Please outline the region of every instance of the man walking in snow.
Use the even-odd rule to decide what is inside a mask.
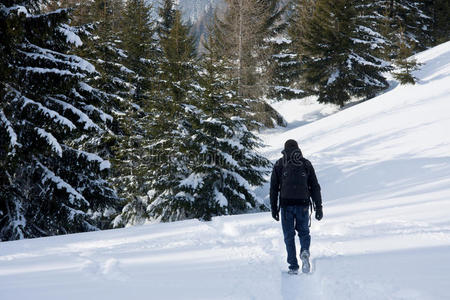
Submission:
[[[302,272],[306,273],[310,272],[309,251],[311,239],[309,229],[309,215],[310,199],[312,199],[315,210],[315,216],[317,220],[321,220],[323,216],[321,195],[320,188],[314,169],[310,161],[304,158],[298,145],[295,140],[290,139],[286,141],[282,152],[283,156],[275,164],[271,175],[270,192],[270,197],[272,216],[276,221],[279,221],[279,213],[281,207],[281,219],[282,227],[287,253],[287,259],[290,274],[297,274],[299,267],[296,255],[295,236],[297,230],[301,245],[300,258],[302,262]]]

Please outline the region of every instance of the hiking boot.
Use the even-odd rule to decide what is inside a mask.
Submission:
[[[289,269],[288,272],[288,274],[293,275],[297,275],[298,273],[298,269]]]
[[[310,271],[310,264],[309,260],[310,254],[308,250],[303,250],[300,255],[300,258],[302,262],[302,272],[305,273],[309,273]]]

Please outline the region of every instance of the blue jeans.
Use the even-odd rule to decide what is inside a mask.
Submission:
[[[305,250],[309,250],[311,238],[309,228],[309,206],[287,206],[281,208],[281,218],[282,228],[284,236],[284,240],[286,245],[287,255],[287,261],[289,265],[289,269],[299,269],[298,261],[296,256],[295,235],[295,231],[297,231],[299,238],[301,247],[301,251]]]

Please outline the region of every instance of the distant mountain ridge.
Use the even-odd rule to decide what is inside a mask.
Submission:
[[[207,33],[207,25],[212,17],[217,6],[224,4],[224,0],[174,0],[175,4],[179,5],[183,15],[183,20],[187,23],[192,26],[192,33],[196,39],[196,43],[199,53],[203,53],[204,49],[202,45],[202,40],[204,40]],[[158,9],[163,2],[163,0],[149,0],[148,3],[154,6],[153,7],[155,18],[158,13]]]
[[[219,3],[223,3],[223,0],[174,0],[174,3],[178,5],[183,13],[184,20],[190,23],[194,24],[206,14],[207,14],[209,10],[214,9]],[[158,8],[163,2],[163,0],[148,0],[147,3],[152,5],[156,14]]]
[[[195,24],[205,16],[210,11],[215,9],[218,4],[223,2],[223,0],[178,0],[180,6],[185,20],[193,24]]]

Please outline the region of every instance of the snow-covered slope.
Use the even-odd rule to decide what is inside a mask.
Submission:
[[[284,141],[289,138],[297,139],[305,155],[313,162],[323,189],[325,218],[322,222],[312,221],[312,244],[313,274],[289,277],[281,272],[286,269],[284,246],[280,224],[272,220],[269,213],[214,218],[212,222],[189,221],[47,238],[0,243],[0,299],[267,299],[450,299],[448,279],[450,269],[450,42],[420,54],[416,57],[425,64],[417,74],[421,81],[415,86],[399,86],[376,98],[303,126],[292,109],[287,118],[293,122],[286,130],[277,129],[261,134],[268,146],[264,151],[270,159],[278,159]],[[256,191],[262,196],[267,195],[268,185]]]

